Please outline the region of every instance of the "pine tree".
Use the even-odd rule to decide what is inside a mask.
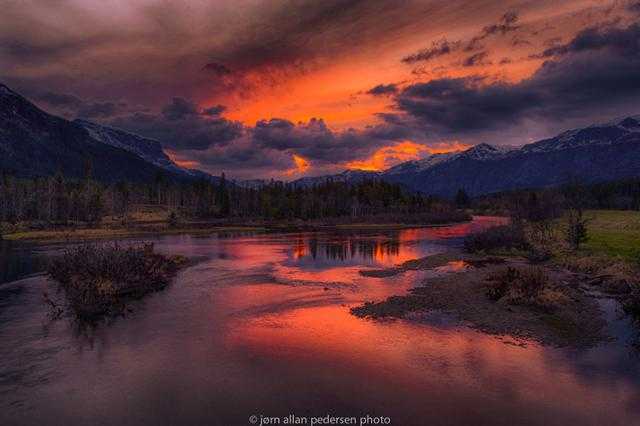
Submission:
[[[456,205],[460,208],[467,208],[470,202],[470,198],[466,192],[465,193],[464,189],[460,188],[457,192],[455,199],[455,201]]]

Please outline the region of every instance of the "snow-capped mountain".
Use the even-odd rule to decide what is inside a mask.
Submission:
[[[88,163],[91,163],[92,174],[96,179],[107,182],[113,182],[121,180],[136,181],[153,181],[160,173],[177,180],[212,177],[204,172],[180,168],[166,156],[157,142],[119,130],[83,121],[73,122],[48,114],[20,95],[4,85],[0,84],[0,171],[9,173],[19,177],[50,176],[61,170],[67,178],[81,178],[85,176]]]
[[[483,143],[462,151],[431,155],[423,159],[404,162],[382,172],[371,172],[351,170],[336,175],[297,179],[293,184],[310,185],[329,180],[337,181],[356,182],[366,179],[380,179],[401,184],[413,190],[451,198],[460,188],[472,195],[478,195],[508,190],[558,185],[572,179],[577,179],[588,183],[634,177],[640,177],[640,116],[631,116],[608,123],[570,130],[553,137],[519,147],[494,145]]]
[[[304,178],[293,181],[293,185],[308,186],[328,181],[353,183],[371,179],[384,179],[424,193],[449,197],[462,188],[472,196],[515,189],[551,186],[576,179],[589,183],[635,177],[640,177],[640,116],[630,116],[606,123],[566,131],[556,136],[516,148],[497,145],[481,144],[464,151],[442,154],[434,154],[424,159],[405,162],[382,172],[349,170],[336,175]],[[6,86],[0,84],[0,170],[21,177],[49,176],[61,170],[67,177],[80,178],[86,174],[87,163],[91,163],[93,176],[101,181],[112,182],[121,180],[138,181],[151,181],[161,173],[173,179],[219,179],[204,172],[180,167],[165,154],[157,141],[105,126],[78,120],[73,122],[48,114]],[[261,186],[264,181],[258,179],[245,183],[247,187]]]
[[[421,160],[413,160],[401,163],[383,172],[384,177],[396,174],[411,173],[416,173],[427,169],[442,162],[449,160],[461,152],[458,152],[442,153],[433,154]]]
[[[640,116],[631,116],[605,124],[593,125],[585,128],[569,130],[556,136],[516,148],[479,144],[465,151],[450,154],[435,161],[430,157],[424,160],[403,163],[381,174],[382,179],[403,184],[415,190],[431,194],[451,197],[461,188],[473,195],[477,195],[508,190],[556,185],[575,179],[588,183],[634,177],[640,177]]]
[[[78,124],[88,131],[91,137],[105,144],[128,151],[136,155],[142,159],[163,169],[176,173],[191,176],[195,175],[194,171],[179,166],[166,155],[159,141],[147,138],[122,130],[87,121],[85,120],[77,119],[73,122]]]

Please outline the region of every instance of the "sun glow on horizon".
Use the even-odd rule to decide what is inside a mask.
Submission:
[[[383,147],[374,152],[370,157],[364,160],[358,160],[347,163],[346,168],[351,169],[369,171],[381,171],[398,164],[407,161],[420,159],[425,154],[436,154],[452,152],[468,149],[470,145],[463,144],[458,141],[437,143],[429,146],[409,141],[404,141],[395,145]]]

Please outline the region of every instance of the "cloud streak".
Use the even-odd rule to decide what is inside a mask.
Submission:
[[[493,82],[481,77],[444,78],[410,85],[402,90],[396,97],[396,107],[405,114],[405,118],[415,120],[428,132],[442,136],[464,136],[471,139],[483,132],[500,131],[521,125],[528,121],[543,120],[547,122],[556,123],[573,118],[626,111],[636,105],[640,94],[640,29],[636,23],[624,28],[586,29],[567,44],[554,48],[553,59],[544,63],[531,77],[517,83]]]

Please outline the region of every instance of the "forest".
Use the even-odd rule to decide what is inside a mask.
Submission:
[[[47,227],[83,223],[96,226],[106,216],[118,216],[124,225],[140,206],[162,206],[170,223],[185,220],[209,220],[241,222],[246,219],[258,219],[268,221],[313,220],[320,221],[339,218],[364,221],[399,222],[417,220],[435,223],[464,220],[469,217],[449,201],[410,192],[395,184],[374,180],[351,184],[330,181],[311,187],[302,187],[275,181],[258,188],[245,188],[228,181],[223,174],[218,181],[202,180],[176,182],[159,175],[152,183],[138,184],[122,182],[111,185],[100,183],[89,176],[81,180],[67,179],[59,171],[56,175],[46,178],[18,179],[6,174],[0,177],[0,222],[12,224],[28,222],[41,224]]]
[[[511,191],[485,195],[471,199],[463,191],[459,191],[456,198],[457,205],[472,208],[474,212],[490,214],[506,214],[515,209],[522,208],[528,203],[534,202],[540,205],[545,209],[556,211],[566,204],[568,197],[573,204],[579,202],[582,209],[605,210],[640,210],[640,178],[630,179],[588,184],[577,181],[571,181],[557,187]]]

